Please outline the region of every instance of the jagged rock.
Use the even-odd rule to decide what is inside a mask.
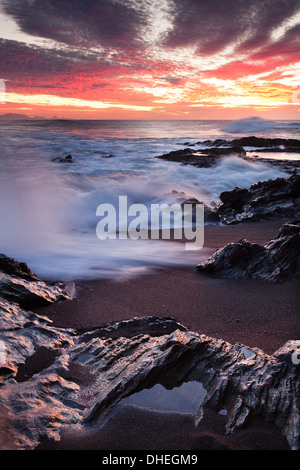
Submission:
[[[259,148],[259,152],[262,153],[298,153],[299,155],[300,151],[300,147],[289,147],[282,146],[278,147],[275,147]],[[257,149],[251,149],[247,151],[250,153],[257,152]]]
[[[62,426],[72,426],[74,430],[102,423],[111,409],[124,398],[131,394],[159,383],[170,389],[190,380],[201,382],[207,392],[204,401],[199,404],[199,410],[195,417],[195,425],[199,423],[207,407],[218,412],[226,408],[228,415],[227,432],[232,433],[238,428],[247,425],[251,418],[260,415],[278,426],[286,437],[292,448],[299,448],[299,368],[292,363],[292,355],[300,346],[300,341],[289,342],[272,356],[266,355],[263,351],[193,333],[171,319],[145,318],[126,321],[126,330],[135,329],[137,321],[147,329],[153,322],[160,331],[171,321],[173,330],[160,335],[142,334],[132,337],[122,336],[124,322],[108,327],[108,336],[114,329],[114,338],[102,339],[103,329],[82,333],[54,328],[44,322],[39,327],[38,322],[26,328],[17,329],[13,335],[9,330],[2,336],[7,348],[7,357],[14,362],[14,367],[10,366],[10,376],[2,373],[0,393],[1,402],[10,415],[15,441],[19,449],[33,449],[38,445],[40,438],[45,436],[58,440]],[[52,355],[43,367],[35,368],[32,374],[25,374],[32,356],[38,356],[41,346]]]
[[[183,208],[185,203],[186,204],[192,205],[193,209],[198,204],[203,204],[204,206],[204,222],[206,225],[211,224],[215,224],[220,222],[220,218],[217,211],[217,208],[212,208],[200,201],[195,198],[186,198],[180,203]],[[195,223],[196,219],[195,214],[193,214],[192,222]]]
[[[0,254],[0,272],[7,274],[16,276],[29,281],[38,281],[38,277],[29,269],[28,265],[24,262],[19,262],[13,258],[8,257],[4,254]]]
[[[279,178],[254,184],[248,189],[236,187],[234,190],[222,192],[220,195],[221,204],[218,209],[218,213],[221,221],[226,224],[231,224],[247,220],[258,221],[273,218],[277,218],[281,217],[288,218],[300,218],[300,175],[293,174],[288,178]]]
[[[294,222],[283,225],[275,239],[268,242],[261,246],[243,239],[235,243],[229,243],[223,248],[218,250],[207,260],[201,263],[197,267],[198,271],[207,273],[223,275],[223,277],[238,278],[253,278],[267,280],[273,282],[283,281],[289,277],[299,275],[300,269],[300,221],[294,221]]]
[[[267,149],[271,151],[275,150],[284,152],[289,151],[288,149],[293,152],[300,152],[300,140],[296,139],[274,138],[268,138],[252,136],[246,136],[237,139],[229,140],[221,139],[217,139],[213,141],[208,141],[198,142],[198,144],[206,145],[210,145],[212,147],[220,147],[218,146],[227,147],[256,147],[260,149]]]
[[[102,423],[109,413],[123,398],[159,383],[169,389],[188,381],[200,381],[206,390],[206,396],[199,404],[199,409],[195,417],[196,426],[208,408],[217,411],[227,409],[227,433],[234,433],[235,429],[246,426],[252,417],[260,416],[277,425],[293,449],[299,449],[300,422],[299,417],[299,366],[292,359],[300,350],[300,341],[290,341],[272,355],[267,355],[261,350],[212,338],[190,331],[170,317],[153,317],[137,318],[90,330],[78,330],[54,327],[48,318],[23,309],[19,304],[0,298],[0,395],[1,413],[6,415],[11,436],[9,445],[21,449],[35,449],[43,437],[59,440],[61,428],[71,426],[75,432]],[[282,232],[292,234],[294,227],[285,227]]]
[[[180,149],[182,150],[173,151],[169,153],[157,156],[156,158],[162,159],[168,161],[179,162],[185,165],[188,164],[201,168],[205,167],[206,168],[210,167],[218,163],[219,159],[223,157],[228,155],[232,155],[245,156],[245,150],[241,147],[234,146],[236,147],[224,148],[210,148],[194,150],[190,148]]]
[[[287,174],[299,174],[300,170],[300,160],[290,160],[280,159],[280,157],[276,159],[272,158],[263,158],[260,154],[260,156],[256,155],[252,155],[251,156],[247,156],[244,158],[251,162],[256,161],[254,162],[262,163],[273,166],[278,167]]]
[[[261,149],[268,148],[276,148],[280,151],[286,152],[288,148],[289,149],[295,149],[295,151],[300,152],[300,140],[295,139],[273,138],[267,138],[252,136],[248,136],[228,141],[227,141],[226,145],[231,146],[253,147],[257,147]]]
[[[210,167],[214,165],[218,162],[218,157],[222,157],[234,154],[249,161],[256,159],[269,165],[279,166],[285,171],[289,173],[299,171],[299,161],[294,161],[280,160],[280,153],[300,153],[300,140],[295,139],[273,138],[265,138],[253,136],[248,136],[237,139],[231,140],[220,139],[200,141],[195,143],[186,142],[182,144],[178,143],[178,145],[183,145],[187,148],[161,155],[155,157],[169,161],[181,162],[183,164],[190,164],[199,167]],[[275,153],[279,154],[279,158],[264,158],[248,155],[258,151],[261,153]],[[188,147],[199,145],[207,147],[194,150]],[[246,152],[244,147],[249,147]]]
[[[4,274],[0,272],[0,288],[1,296],[6,299],[17,303],[24,308],[31,308],[39,306],[45,306],[58,300],[62,300],[68,298],[68,295],[64,288],[63,284],[54,284],[46,283],[43,281],[37,281],[31,282],[21,278],[18,278]]]
[[[217,211],[217,207],[211,207],[206,204],[202,201],[200,201],[194,197],[189,197],[183,192],[179,192],[176,190],[172,190],[171,195],[176,196],[176,200],[181,206],[184,211],[184,204],[192,205],[193,211],[197,205],[202,204],[204,205],[204,223],[208,225],[211,224],[216,224],[220,222],[220,219]],[[193,212],[192,221],[194,224],[196,221],[196,216],[195,212]]]
[[[56,157],[51,160],[51,161],[55,162],[66,163],[74,163],[74,159],[73,159],[72,155],[68,155],[64,157]]]

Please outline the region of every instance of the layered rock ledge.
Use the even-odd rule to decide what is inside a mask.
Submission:
[[[76,431],[100,425],[113,407],[124,398],[136,392],[159,383],[170,389],[192,380],[201,382],[206,390],[206,397],[201,402],[194,418],[196,427],[208,409],[217,411],[227,410],[227,433],[233,433],[236,429],[246,426],[255,416],[260,416],[279,427],[292,449],[299,449],[300,420],[299,416],[300,396],[299,368],[293,360],[299,351],[300,341],[290,341],[272,355],[265,354],[262,350],[209,337],[190,331],[170,317],[160,318],[154,317],[137,318],[90,330],[78,330],[55,327],[47,317],[35,314],[28,308],[21,307],[21,297],[16,297],[13,301],[2,296],[0,300],[0,387],[1,413],[11,440],[2,443],[2,448],[35,449],[43,437],[59,440],[61,429],[70,426]],[[63,295],[62,285],[49,286],[46,282],[43,289],[55,289],[55,295]],[[13,284],[17,277],[6,273]],[[41,281],[33,280],[27,282],[36,285]]]
[[[29,268],[26,263],[22,262],[20,263],[14,259],[1,254],[0,255],[0,296],[4,299],[18,303],[22,307],[44,306],[58,300],[62,300],[68,298],[68,294],[65,285],[61,283],[53,283],[41,281]]]
[[[300,159],[289,161],[280,159],[280,154],[286,153],[299,154],[300,158],[300,140],[294,139],[272,138],[264,138],[253,136],[248,136],[232,140],[221,139],[200,141],[195,143],[183,142],[184,148],[176,151],[172,151],[166,154],[158,155],[156,158],[162,159],[167,161],[178,162],[185,165],[189,164],[200,168],[205,167],[210,167],[217,164],[221,158],[232,155],[251,161],[257,158],[260,161],[264,161],[266,164],[279,166],[288,173],[294,172],[298,172],[300,167]],[[268,158],[262,158],[255,155],[256,152],[263,153],[269,153]],[[270,153],[276,154],[276,158],[270,158]]]

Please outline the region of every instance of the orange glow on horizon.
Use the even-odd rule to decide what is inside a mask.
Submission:
[[[40,27],[31,22],[26,10],[22,21],[14,14],[13,7],[7,7],[8,13],[0,11],[0,60],[3,66],[0,78],[5,82],[6,92],[5,103],[0,104],[0,114],[11,113],[24,113],[30,117],[90,119],[228,119],[246,117],[253,114],[268,118],[298,120],[300,104],[292,98],[300,87],[300,67],[296,29],[300,23],[300,15],[294,11],[283,13],[281,24],[276,17],[268,32],[263,27],[255,38],[255,27],[244,32],[240,36],[236,34],[230,42],[228,38],[232,32],[213,9],[214,0],[203,3],[219,25],[222,36],[216,41],[214,30],[207,38],[193,22],[193,10],[201,12],[202,6],[193,0],[185,0],[190,4],[191,12],[186,12],[191,26],[184,36],[185,15],[180,18],[174,5],[180,10],[182,0],[163,0],[152,3],[145,0],[123,8],[117,3],[106,0],[100,10],[107,24],[107,35],[94,42],[73,42],[73,35],[61,38],[61,29],[45,27],[49,38],[35,31]],[[58,3],[54,0],[52,9],[49,13],[49,22],[60,25],[60,12],[54,8]],[[127,15],[128,26],[119,24],[120,31],[115,29],[115,15]],[[98,30],[84,22],[83,37],[89,32],[94,35]],[[78,11],[73,12],[78,26],[83,13],[77,5]],[[233,12],[240,16],[239,6],[228,0]],[[72,4],[62,0],[66,14]],[[255,1],[260,17],[266,13],[259,10],[261,3]],[[23,9],[21,0],[16,0],[19,9]],[[102,19],[100,15],[95,21],[101,25]],[[87,20],[93,22],[93,18],[90,14]],[[140,31],[135,25],[140,21]]]

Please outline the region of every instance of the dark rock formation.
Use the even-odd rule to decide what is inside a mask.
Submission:
[[[223,142],[223,144],[221,145],[232,146],[253,147],[257,147],[261,149],[265,148],[269,150],[272,148],[276,148],[280,151],[284,151],[285,152],[289,150],[286,149],[291,149],[290,151],[296,151],[300,153],[300,140],[295,139],[273,138],[267,138],[252,136],[248,137],[243,137],[241,138]],[[215,143],[211,144],[215,146]]]
[[[289,161],[285,160],[280,160],[280,153],[291,153],[300,154],[300,140],[294,139],[272,138],[265,138],[253,136],[249,136],[231,140],[220,139],[199,141],[195,143],[186,142],[178,145],[184,145],[186,148],[156,157],[161,159],[180,162],[183,164],[190,164],[199,167],[210,167],[218,162],[218,157],[223,157],[230,154],[234,154],[244,159],[251,161],[258,158],[258,161],[266,163],[270,165],[280,166],[283,170],[289,173],[294,171],[298,172],[300,167],[300,160],[294,160]],[[278,158],[264,158],[251,155],[258,151],[261,153],[278,153]],[[194,147],[197,145],[202,145],[198,150],[194,150],[188,147]],[[246,152],[244,147],[250,147]],[[203,146],[207,147],[204,150]]]
[[[234,190],[222,192],[220,196],[221,204],[218,209],[218,213],[222,223],[229,224],[247,220],[258,221],[273,218],[278,218],[282,217],[289,218],[300,218],[300,175],[294,174],[288,178],[279,178],[254,184],[248,189],[244,189],[237,187]]]
[[[74,160],[72,156],[70,155],[68,155],[64,157],[56,157],[51,160],[51,161],[55,162],[66,163],[74,163]]]
[[[260,152],[276,152],[280,157],[280,152],[296,152],[300,154],[300,140],[275,138],[263,138],[252,136],[228,141],[220,138],[214,141],[208,140],[196,143],[207,146],[208,148],[195,150],[188,147],[183,149],[164,154],[156,157],[167,161],[178,162],[185,165],[189,164],[201,168],[215,165],[223,158],[229,155],[234,155],[249,161],[258,161],[277,166],[291,176],[287,178],[278,178],[253,184],[249,189],[237,187],[231,191],[226,191],[220,194],[220,202],[219,208],[210,208],[206,205],[206,218],[207,222],[230,224],[245,221],[260,221],[268,219],[289,218],[300,218],[300,178],[299,174],[300,160],[284,160],[252,156],[245,152],[244,147],[258,147]]]
[[[278,167],[288,175],[296,174],[300,174],[300,160],[289,160],[277,158],[266,158],[261,156],[255,155],[248,156],[248,155],[244,158],[250,162],[263,163],[270,166],[271,165],[277,167]],[[256,152],[254,151],[249,151],[252,152]]]
[[[295,221],[290,223],[283,225],[275,239],[268,242],[262,246],[255,244],[243,239],[235,243],[229,243],[223,248],[217,251],[207,260],[197,266],[198,271],[206,273],[217,274],[224,277],[237,278],[253,278],[277,282],[283,281],[290,277],[299,276],[300,272],[300,221]]]
[[[26,263],[21,262],[21,263],[14,259],[1,254],[0,257],[0,296],[5,299],[18,303],[24,308],[31,308],[35,306],[43,306],[58,300],[68,298],[68,295],[63,284],[59,283],[47,283],[39,279],[29,268]]]
[[[187,204],[192,205],[193,208],[197,206],[199,204],[203,204],[204,206],[204,222],[206,225],[219,223],[220,222],[220,218],[216,208],[213,208],[208,206],[195,198],[186,198],[188,199],[184,199],[181,203],[181,205],[184,209],[184,204]],[[196,218],[194,213],[192,219],[193,223],[196,223]]]
[[[29,281],[38,281],[38,277],[31,271],[26,263],[22,262],[18,262],[18,261],[3,254],[0,254],[0,272],[11,275],[16,276],[20,278],[25,279]]]
[[[201,168],[206,167],[204,168],[210,167],[214,165],[218,162],[220,158],[225,156],[232,155],[245,156],[245,152],[242,147],[234,146],[236,147],[222,148],[210,148],[195,150],[190,149],[192,148],[186,148],[181,150],[173,151],[169,153],[158,156],[156,158],[174,162],[179,162],[185,165],[188,164]]]
[[[197,381],[202,383],[206,393],[195,416],[196,426],[208,410],[227,412],[227,433],[233,433],[237,429],[245,426],[258,415],[279,427],[292,449],[298,449],[300,429],[299,414],[299,396],[300,392],[299,367],[293,357],[299,353],[300,341],[289,341],[271,356],[258,349],[228,342],[189,331],[173,319],[152,317],[138,318],[88,331],[79,331],[54,327],[48,318],[22,309],[18,298],[14,304],[0,297],[0,395],[2,415],[8,416],[12,445],[19,449],[35,449],[42,438],[60,440],[60,430],[71,425],[74,432],[101,424],[108,414],[123,398],[159,383],[169,389],[189,381]],[[294,233],[295,227],[284,227],[281,233]],[[26,281],[37,286],[37,281]]]

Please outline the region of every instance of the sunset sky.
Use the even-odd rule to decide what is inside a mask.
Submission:
[[[270,119],[299,119],[300,101],[300,0],[45,0],[0,0],[0,78],[5,84],[5,103],[0,104],[0,113],[21,113],[30,116],[100,119],[233,119],[255,115]]]

